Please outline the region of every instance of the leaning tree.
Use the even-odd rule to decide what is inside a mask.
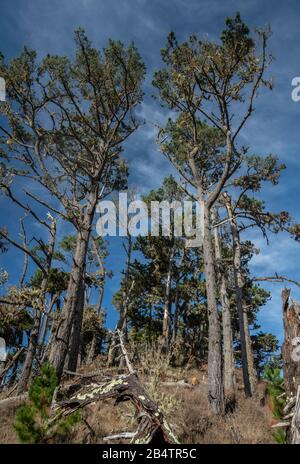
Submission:
[[[75,228],[77,236],[73,263],[60,322],[51,348],[50,359],[60,377],[62,373],[68,349],[72,325],[77,329],[75,335],[79,340],[83,310],[82,285],[85,268],[87,250],[97,204],[99,200],[112,191],[123,187],[127,172],[125,163],[121,160],[122,144],[139,126],[134,110],[142,99],[141,85],[144,77],[145,69],[136,47],[132,44],[126,48],[122,43],[110,40],[106,49],[100,50],[94,49],[82,30],[75,32],[76,54],[74,60],[64,56],[46,56],[41,62],[37,61],[36,53],[25,48],[21,55],[7,64],[1,57],[0,71],[7,83],[7,102],[0,105],[5,121],[0,125],[2,146],[1,151],[14,167],[14,175],[29,178],[26,188],[26,197],[60,216]],[[69,353],[69,368],[76,369],[78,342],[73,353]],[[35,181],[40,187],[41,195],[31,187]]]

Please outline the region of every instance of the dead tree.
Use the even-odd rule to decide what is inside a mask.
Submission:
[[[109,398],[114,398],[116,404],[125,401],[130,401],[134,406],[136,410],[136,416],[138,424],[136,432],[127,436],[132,438],[132,443],[139,444],[174,444],[178,442],[163,414],[159,407],[149,396],[142,385],[133,367],[130,362],[129,357],[124,345],[122,334],[118,331],[120,342],[120,348],[124,357],[129,371],[129,375],[122,375],[115,377],[95,378],[87,377],[80,377],[79,382],[60,388],[56,391],[52,407],[56,413],[52,420],[53,422],[63,417],[65,417],[93,402]]]
[[[283,320],[284,326],[284,342],[282,348],[283,367],[285,387],[286,391],[289,396],[294,396],[297,394],[297,390],[300,385],[300,304],[292,300],[289,304],[290,290],[286,288],[282,291]]]
[[[282,348],[282,353],[284,381],[287,398],[287,402],[283,410],[284,414],[283,421],[275,425],[286,428],[286,442],[290,444],[300,444],[300,305],[292,299],[289,303],[290,293],[290,289],[284,288],[282,292],[282,305],[283,313],[284,335],[284,340]]]

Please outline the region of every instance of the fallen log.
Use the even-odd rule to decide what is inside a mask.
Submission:
[[[51,422],[71,414],[75,411],[86,406],[87,404],[110,398],[115,399],[116,404],[126,401],[130,401],[135,407],[138,426],[131,442],[137,444],[154,444],[161,445],[178,443],[178,442],[162,412],[158,406],[149,396],[142,385],[135,370],[131,364],[128,354],[125,348],[121,333],[119,331],[120,345],[121,349],[124,356],[129,373],[128,375],[121,375],[103,380],[92,380],[87,377],[80,377],[77,382],[67,386],[58,388],[52,405],[55,414]]]

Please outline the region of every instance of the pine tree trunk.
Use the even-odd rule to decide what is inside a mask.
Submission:
[[[61,322],[58,327],[58,330],[54,337],[49,358],[50,363],[54,366],[59,380],[62,374],[66,358],[68,354],[71,333],[74,317],[78,318],[78,313],[75,317],[76,310],[79,310],[78,303],[80,302],[82,291],[82,282],[84,274],[85,263],[89,237],[89,228],[88,228],[78,234],[77,239],[76,250],[74,258],[74,264],[71,271],[68,286],[66,300],[61,313]]]
[[[163,329],[162,336],[163,344],[164,348],[168,349],[169,341],[170,328],[171,318],[171,310],[172,304],[171,297],[172,275],[172,263],[174,255],[174,248],[172,248],[170,252],[167,275],[166,278],[165,299],[164,306]]]
[[[62,375],[66,358],[68,352],[72,327],[72,323],[76,310],[83,312],[83,306],[79,304],[82,294],[82,283],[84,278],[84,274],[87,250],[97,201],[98,199],[98,185],[94,185],[90,192],[88,205],[86,208],[85,214],[77,236],[76,250],[73,262],[74,262],[69,279],[65,304],[61,313],[61,321],[52,343],[52,346],[49,358],[50,363],[54,366],[59,381]],[[82,318],[82,314],[78,314],[78,320]]]
[[[91,344],[87,358],[86,364],[88,365],[92,364],[93,361],[95,357],[95,354],[97,342],[97,337],[94,333],[92,339]]]
[[[34,326],[31,332],[25,359],[18,385],[17,391],[18,395],[26,391],[32,368],[35,355],[37,349],[39,332],[40,324],[40,316],[38,313],[35,317]]]
[[[179,291],[178,286],[177,284],[175,293],[174,312],[173,330],[172,333],[172,343],[173,345],[176,341],[178,329],[179,311]]]
[[[242,367],[243,373],[244,388],[246,396],[252,396],[256,390],[257,378],[255,370],[249,326],[247,312],[244,307],[243,296],[244,279],[243,278],[241,260],[241,250],[240,239],[237,224],[233,212],[230,197],[226,194],[224,194],[228,216],[230,220],[233,243],[233,257],[234,265],[233,269],[234,273],[235,291],[237,309],[239,325],[241,352]]]
[[[69,371],[76,372],[78,361],[79,354],[81,343],[81,332],[84,310],[84,283],[82,280],[81,285],[81,291],[80,296],[73,319],[68,352],[67,358],[68,358],[67,368]]]
[[[225,396],[231,401],[235,401],[235,372],[233,348],[233,339],[231,318],[230,305],[227,291],[226,278],[222,269],[219,273],[220,289],[220,299],[222,307],[222,318],[223,340],[223,353],[224,363],[223,368],[224,384]],[[222,258],[219,238],[218,227],[214,227],[215,252],[216,260],[220,263]]]
[[[215,262],[210,226],[210,212],[206,206],[201,205],[204,209],[204,232],[203,243],[204,269],[206,277],[207,302],[209,327],[208,332],[208,399],[211,410],[216,414],[224,414],[224,391],[222,369],[222,354],[221,337],[220,324],[217,304]]]

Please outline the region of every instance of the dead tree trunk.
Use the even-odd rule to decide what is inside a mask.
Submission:
[[[300,444],[300,386],[298,386],[295,407],[292,420],[291,422],[291,426],[289,432],[289,438],[288,442],[292,444]]]
[[[79,383],[70,385],[65,388],[61,388],[56,392],[53,407],[56,413],[52,421],[66,416],[90,403],[108,398],[115,398],[115,404],[124,401],[130,401],[134,406],[137,412],[138,424],[137,430],[133,435],[132,443],[139,444],[176,444],[178,442],[162,412],[155,402],[151,399],[141,384],[136,373],[129,360],[128,354],[125,349],[121,331],[117,331],[120,341],[120,346],[129,371],[129,375],[123,375],[109,379],[97,381],[95,377],[91,377],[81,378]]]
[[[284,340],[282,350],[283,367],[285,388],[288,395],[291,396],[295,396],[300,385],[300,305],[296,302],[292,300],[290,304],[289,303],[290,290],[285,288],[282,292],[283,320],[284,328]]]

